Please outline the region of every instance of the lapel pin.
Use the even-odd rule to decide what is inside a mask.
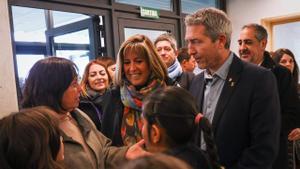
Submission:
[[[233,81],[232,80],[232,78],[229,78],[229,82]]]
[[[230,85],[232,88],[235,84],[235,82],[231,82]]]

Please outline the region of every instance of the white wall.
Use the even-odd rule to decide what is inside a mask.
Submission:
[[[18,110],[17,99],[16,89],[15,78],[13,62],[13,57],[11,41],[9,21],[8,7],[7,0],[0,0],[0,118],[8,114],[13,111],[17,111]]]
[[[237,53],[237,42],[240,30],[243,25],[250,23],[261,23],[261,19],[266,18],[295,14],[300,12],[300,0],[227,0],[227,13],[233,24],[233,33],[231,45],[232,50]]]

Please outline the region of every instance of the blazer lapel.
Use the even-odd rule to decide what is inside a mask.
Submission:
[[[220,96],[217,104],[214,116],[212,123],[212,125],[214,133],[216,133],[217,126],[223,114],[227,104],[229,101],[232,94],[236,87],[240,76],[240,71],[241,73],[243,66],[242,67],[242,62],[235,54],[234,57],[230,66],[230,68],[225,82]]]
[[[200,110],[200,113],[203,113],[202,106],[203,108],[203,100],[204,96],[205,84],[204,74],[203,71],[200,75],[199,82],[199,87],[194,88],[198,91],[195,91],[195,93],[199,93],[198,97],[196,99],[197,107],[198,105],[198,110]]]

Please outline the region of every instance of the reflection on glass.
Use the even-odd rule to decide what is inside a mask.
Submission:
[[[89,33],[87,29],[84,30],[76,32],[70,33],[67,34],[54,37],[54,42],[57,43],[63,43],[80,44],[89,44]]]
[[[81,78],[84,72],[85,67],[89,62],[89,51],[87,50],[56,50],[56,56],[65,58],[71,60],[75,63],[79,70],[79,74]]]
[[[19,55],[17,54],[16,56],[17,60],[18,72],[19,80],[19,84],[22,90],[25,80],[28,75],[29,71],[34,64],[39,60],[44,58],[44,55]]]
[[[53,17],[54,27],[58,27],[64,25],[68,25],[66,24],[72,23],[86,19],[90,17],[91,16],[75,13],[65,12],[57,11],[53,11],[52,13]]]
[[[274,48],[273,46],[274,51],[278,49],[279,48],[287,48],[291,50],[295,56],[295,58],[299,66],[300,60],[300,31],[299,26],[300,28],[300,23],[299,21],[297,22],[293,22],[282,24],[275,25],[273,26],[273,30]]]
[[[127,28],[126,28],[124,30],[125,36],[125,40],[129,37],[136,34],[141,34],[146,35],[153,43],[155,39],[160,35],[167,32],[167,31],[156,30],[144,29]]]
[[[129,4],[131,5],[147,7],[158,9],[166,10],[169,11],[173,11],[172,4],[171,5],[171,0],[142,0],[144,1],[140,0],[116,0],[117,3]]]
[[[14,35],[15,41],[34,42],[46,42],[46,38],[45,34],[46,26],[45,20],[44,11],[43,9],[39,9],[24,7],[12,6],[13,25],[14,29]]]
[[[200,0],[202,1],[196,0],[181,0],[182,12],[183,13],[190,14],[196,11],[201,8],[212,7],[217,7],[217,1],[215,0]]]

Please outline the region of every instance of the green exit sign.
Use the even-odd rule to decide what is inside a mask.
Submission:
[[[152,8],[140,7],[140,13],[141,17],[156,19],[159,19],[159,11],[155,9]]]

